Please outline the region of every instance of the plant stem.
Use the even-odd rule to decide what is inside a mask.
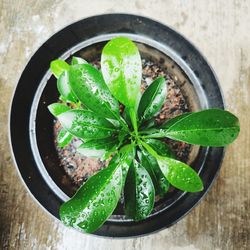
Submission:
[[[130,116],[133,127],[135,132],[135,135],[137,138],[138,134],[138,127],[136,113],[134,109],[132,108],[130,108],[129,111]]]
[[[155,134],[142,136],[140,137],[146,139],[155,138],[164,138],[165,136],[158,133],[159,134]]]
[[[155,129],[149,129],[151,130],[147,130],[139,131],[139,134],[153,134],[154,133],[159,134],[159,130]]]

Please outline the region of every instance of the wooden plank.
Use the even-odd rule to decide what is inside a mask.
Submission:
[[[72,2],[68,0],[62,1],[0,0],[0,97],[0,198],[0,249],[127,249],[169,249],[173,250],[184,249],[249,249],[250,237],[249,219],[250,215],[250,173],[249,169],[250,157],[250,113],[249,109],[250,99],[250,34],[249,30],[250,18],[250,2],[231,0],[207,1],[203,0],[183,1],[146,1],[140,0],[136,1],[94,0],[90,1],[76,0]],[[183,34],[197,46],[208,59],[218,75],[228,108],[239,116],[241,124],[241,133],[236,142],[228,148],[220,174],[213,187],[201,204],[194,209],[189,215],[171,228],[146,237],[126,240],[110,240],[83,235],[73,230],[66,228],[57,221],[48,216],[30,197],[19,178],[10,156],[7,134],[7,123],[11,94],[23,69],[29,58],[39,45],[57,30],[72,22],[81,18],[103,12],[128,12],[148,16],[158,20],[174,28]]]

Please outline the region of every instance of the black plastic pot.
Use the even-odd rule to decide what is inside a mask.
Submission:
[[[110,14],[92,17],[79,21],[68,26],[54,35],[40,47],[30,60],[22,74],[14,94],[10,117],[10,137],[14,158],[22,179],[33,196],[45,210],[57,218],[60,205],[72,195],[72,187],[62,183],[63,170],[60,168],[53,140],[53,119],[47,109],[47,105],[57,101],[58,97],[55,81],[48,70],[50,61],[59,57],[67,59],[74,55],[84,55],[86,59],[91,60],[93,56],[98,56],[105,42],[118,35],[127,36],[137,43],[143,57],[162,62],[178,76],[181,89],[185,94],[192,110],[215,107],[224,108],[223,100],[217,79],[209,64],[195,47],[183,37],[168,27],[164,25],[144,17],[124,14]],[[186,193],[175,191],[156,203],[154,211],[147,219],[140,222],[134,222],[125,218],[122,209],[118,207],[111,217],[95,234],[103,236],[116,237],[127,237],[148,234],[170,226],[189,212],[201,199],[208,190],[217,174],[223,157],[224,148],[208,148],[200,147],[192,163],[192,167],[199,172],[204,184],[204,191],[197,193]]]

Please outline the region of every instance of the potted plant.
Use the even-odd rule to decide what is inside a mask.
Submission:
[[[58,143],[62,146],[66,146],[75,136],[82,141],[77,150],[86,157],[98,157],[109,161],[108,166],[89,178],[77,191],[75,195],[60,207],[60,217],[64,224],[88,233],[93,233],[108,219],[115,209],[124,192],[124,209],[126,216],[136,221],[145,220],[153,210],[156,195],[164,195],[168,190],[170,185],[183,191],[190,192],[199,192],[203,190],[202,181],[198,174],[188,165],[176,159],[168,144],[159,139],[168,138],[195,145],[219,147],[225,146],[233,142],[239,134],[239,119],[229,112],[219,109],[209,109],[196,112],[188,112],[157,125],[155,117],[159,113],[166,98],[167,85],[164,77],[158,77],[148,86],[142,95],[140,94],[142,69],[139,51],[135,44],[129,39],[125,37],[115,37],[108,42],[103,49],[101,57],[101,72],[82,58],[73,57],[71,66],[61,59],[52,61],[51,70],[58,79],[57,84],[63,103],[54,103],[49,105],[49,110],[59,121],[62,127],[58,135]]]
[[[66,224],[74,226],[81,230],[103,236],[126,237],[147,234],[172,225],[184,216],[198,203],[208,190],[217,174],[223,157],[224,148],[219,146],[229,143],[236,137],[239,129],[236,117],[225,111],[222,95],[215,75],[202,55],[184,38],[168,27],[144,17],[124,14],[107,14],[84,19],[65,28],[53,36],[39,48],[23,71],[13,97],[10,118],[10,137],[14,158],[19,172],[31,194],[50,214],[57,218],[61,217]],[[85,190],[93,181],[98,189],[95,179],[101,175],[102,181],[114,172],[118,174],[117,183],[110,201],[103,206],[108,210],[101,210],[102,204],[92,203],[89,196],[84,196],[90,204],[97,206],[94,217],[83,220],[89,216],[86,209],[75,204],[78,196],[82,199],[81,192],[91,194]],[[167,171],[168,163],[181,166],[193,175],[194,181],[191,192],[183,192],[188,186],[180,186],[182,182],[174,183]],[[221,127],[220,137],[211,137],[211,131],[205,134],[206,144],[197,139],[198,132],[181,133],[183,127],[211,125],[213,121]],[[145,178],[145,185],[151,188],[151,192],[146,193],[144,207],[139,206],[140,201],[134,199],[139,192],[136,184],[141,173]],[[85,126],[79,126],[79,134],[69,128],[70,119],[80,112],[79,117],[84,114]],[[117,60],[111,61],[124,52],[124,57],[132,56],[124,69]],[[92,89],[82,84],[84,79],[81,72],[85,72]],[[125,53],[120,47],[124,38],[130,48]],[[222,130],[227,126],[232,133],[230,138]],[[114,37],[120,37],[121,44],[116,44]],[[48,111],[48,104],[51,112],[58,118],[54,119]],[[215,145],[211,138],[217,139],[221,142]],[[122,168],[123,175],[121,184],[119,172]],[[126,75],[127,79],[119,79],[119,75]],[[192,145],[184,142],[203,145],[203,146]],[[135,81],[134,89],[129,87]],[[82,222],[78,221],[82,212]],[[123,188],[130,191],[122,193]],[[130,81],[131,73],[135,78]],[[72,211],[67,207],[72,204]],[[119,92],[115,87],[118,83]],[[211,144],[216,147],[206,147]],[[99,134],[100,124],[102,128]]]

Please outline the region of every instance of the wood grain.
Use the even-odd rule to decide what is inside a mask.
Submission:
[[[0,0],[0,139],[0,237],[0,249],[103,249],[169,249],[173,250],[184,249],[249,249],[250,241],[250,134],[250,112],[249,108],[250,100],[250,1],[223,0],[217,1],[196,0],[190,1],[181,0],[175,1],[161,0],[149,1],[91,0],[59,1],[45,0],[41,1],[23,0]],[[239,116],[241,124],[241,133],[236,142],[228,147],[220,174],[211,190],[201,204],[194,209],[189,215],[171,228],[146,237],[126,240],[112,240],[83,235],[65,227],[45,213],[31,198],[21,181],[11,159],[8,142],[7,129],[8,112],[12,93],[23,69],[29,58],[39,45],[55,32],[70,23],[81,18],[96,14],[114,12],[126,12],[144,15],[158,20],[174,28],[185,36],[197,46],[207,58],[218,75],[228,109]]]

